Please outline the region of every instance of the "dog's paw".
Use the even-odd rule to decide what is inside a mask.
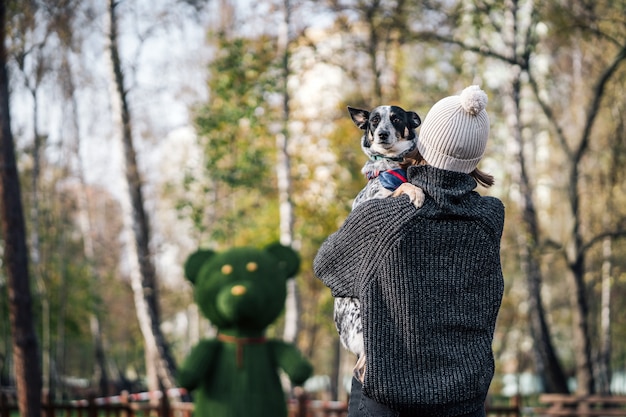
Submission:
[[[417,208],[420,208],[423,204],[425,200],[425,195],[422,189],[412,184],[407,182],[402,184],[392,193],[391,197],[397,197],[403,195],[408,195],[411,203]]]
[[[364,383],[365,372],[366,368],[366,359],[364,354],[362,354],[357,361],[353,370],[353,373],[354,377],[358,379],[361,383]]]

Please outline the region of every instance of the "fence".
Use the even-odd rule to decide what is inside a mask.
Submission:
[[[60,404],[46,402],[45,397],[42,406],[42,417],[152,417],[156,416],[163,417],[192,417],[193,403],[170,402],[168,396],[158,392],[131,394],[124,392],[117,396],[102,398],[92,398]],[[14,398],[12,399],[0,391],[0,417],[10,417],[12,412],[18,412],[18,407]],[[145,400],[156,400],[151,403]]]
[[[172,401],[160,392],[147,393],[133,394],[123,393],[118,396],[102,398],[92,398],[85,400],[73,401],[67,404],[55,404],[43,403],[42,408],[42,417],[183,417],[192,417],[194,404]],[[305,394],[288,401],[288,417],[347,417],[347,403],[343,401],[325,401],[311,399]],[[510,404],[500,405],[486,403],[487,417],[520,417],[520,406],[518,398],[514,398]],[[0,417],[10,417],[11,413],[18,410],[14,400],[9,400],[5,394],[0,391]],[[146,400],[153,400],[159,404],[151,404]]]
[[[576,395],[550,394],[544,394],[539,397],[539,402],[543,405],[535,410],[537,416],[543,416],[578,417],[583,416],[587,417],[602,416],[617,416],[626,417],[626,396]]]

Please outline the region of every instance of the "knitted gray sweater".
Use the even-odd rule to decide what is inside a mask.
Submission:
[[[504,220],[504,207],[500,200],[492,197],[482,197],[473,190],[477,184],[469,175],[442,170],[428,166],[409,167],[408,180],[425,191],[427,198],[422,208],[416,209],[406,197],[371,200],[357,207],[341,227],[324,242],[314,260],[314,272],[336,297],[356,297],[360,299],[367,362],[363,388],[365,395],[393,409],[411,411],[416,415],[453,416],[470,413],[482,407],[494,372],[492,341],[495,324],[503,292],[503,281],[499,252]]]

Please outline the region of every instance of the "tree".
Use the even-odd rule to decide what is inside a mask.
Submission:
[[[5,243],[4,248],[4,258],[7,270],[10,311],[10,316],[18,393],[18,402],[20,414],[27,417],[39,417],[41,413],[41,388],[42,384],[38,345],[33,322],[31,293],[29,279],[25,224],[21,200],[21,193],[10,121],[9,88],[6,65],[7,61],[7,52],[5,47],[6,27],[6,2],[1,2],[0,7],[0,32],[1,36],[0,55],[0,121],[1,125],[0,148],[0,216]]]
[[[45,277],[45,270],[42,266],[41,257],[40,219],[41,215],[40,204],[40,185],[47,135],[41,132],[39,128],[40,108],[39,94],[43,80],[50,72],[49,61],[45,55],[47,43],[51,33],[50,26],[46,24],[41,25],[41,14],[39,8],[35,3],[27,2],[24,7],[17,12],[15,16],[16,25],[18,29],[14,41],[14,54],[17,67],[23,78],[24,84],[32,100],[32,153],[33,163],[29,201],[30,239],[30,264],[35,278],[37,294],[41,304],[42,350],[43,388],[50,392],[52,371],[51,353],[50,303],[47,292],[47,283]],[[45,28],[42,35],[35,29]]]
[[[202,151],[203,173],[190,172],[184,185],[188,189],[197,191],[182,199],[179,206],[192,217],[205,245],[221,245],[262,244],[278,238],[276,210],[277,202],[271,202],[276,196],[276,187],[269,177],[274,161],[271,127],[276,120],[275,111],[267,104],[275,89],[272,66],[276,56],[272,40],[266,37],[254,40],[218,32],[215,37],[218,53],[209,66],[209,87],[211,100],[197,109],[194,115]]]
[[[108,51],[110,55],[112,84],[114,91],[113,97],[115,116],[120,122],[121,133],[124,155],[126,182],[129,200],[125,202],[125,218],[130,220],[126,227],[127,232],[132,230],[134,244],[129,245],[131,268],[130,276],[134,297],[136,312],[145,343],[147,370],[154,364],[159,382],[167,389],[176,387],[176,367],[167,342],[160,326],[160,319],[158,281],[150,247],[150,225],[144,205],[141,176],[138,167],[133,136],[132,121],[118,46],[118,20],[116,11],[119,1],[110,0],[107,7],[109,28],[109,35]],[[159,389],[152,383],[150,389]]]
[[[508,30],[510,34],[507,38],[507,52],[500,58],[510,63],[515,69],[512,73],[509,90],[512,114],[510,128],[517,145],[515,179],[520,185],[521,191],[520,206],[525,232],[521,237],[520,254],[520,263],[527,280],[529,300],[529,325],[534,344],[536,371],[542,377],[546,391],[564,393],[569,391],[565,374],[556,353],[551,337],[541,296],[542,279],[538,247],[541,237],[534,198],[535,194],[524,144],[521,101],[523,75],[529,71],[529,58],[535,47],[536,39],[533,35],[535,21],[524,27],[521,23],[525,18],[517,3],[512,3],[510,9],[506,11],[512,18],[514,23]],[[531,12],[530,17],[537,17]],[[479,12],[483,8],[477,7]]]
[[[573,8],[565,8],[555,5],[553,10],[548,9],[546,14],[556,17],[554,26],[557,30],[563,16],[568,16],[575,25],[570,32],[570,39],[564,42],[571,48],[571,55],[564,58],[586,67],[584,76],[573,77],[572,81],[566,83],[572,98],[581,98],[585,104],[581,106],[584,116],[575,130],[568,130],[564,123],[569,120],[568,113],[575,110],[565,109],[544,99],[545,94],[555,96],[563,87],[542,79],[531,72],[529,78],[535,97],[543,112],[565,157],[567,172],[566,192],[572,226],[567,242],[556,243],[562,254],[572,280],[572,293],[573,329],[576,365],[577,393],[590,394],[596,392],[596,386],[589,317],[590,312],[588,290],[585,276],[588,272],[587,265],[590,250],[608,237],[626,237],[626,229],[603,224],[598,232],[591,231],[583,208],[582,197],[585,191],[585,160],[592,153],[591,144],[595,137],[603,131],[596,127],[603,111],[603,103],[608,95],[607,91],[620,72],[620,67],[626,63],[626,32],[620,31],[614,34],[612,24],[602,24],[600,17],[619,11],[611,4],[597,3],[592,8],[583,3]],[[586,63],[584,58],[577,57],[581,52],[577,44],[568,45],[572,39],[577,39],[583,44],[585,35],[607,40],[600,67],[595,61],[599,57],[593,56],[593,62]],[[589,86],[583,94],[581,85]],[[572,23],[563,23],[568,29]]]
[[[280,132],[276,134],[277,157],[276,170],[279,201],[280,235],[280,241],[283,245],[290,246],[294,245],[294,222],[292,194],[291,162],[288,147],[289,142],[290,98],[288,83],[290,76],[290,57],[291,25],[292,5],[290,0],[283,0],[283,12],[284,18],[281,23],[278,38],[278,57],[282,60],[279,91],[282,98],[282,112]],[[297,281],[291,278],[287,283],[285,322],[283,337],[287,342],[294,343],[300,329],[300,319],[301,315]]]

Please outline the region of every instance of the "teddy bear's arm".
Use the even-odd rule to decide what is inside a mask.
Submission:
[[[205,374],[206,376],[213,366],[220,342],[216,340],[202,340],[195,346],[178,371],[178,381],[181,386],[191,391],[199,386]]]
[[[276,340],[270,342],[272,345],[272,352],[276,361],[278,366],[288,375],[293,384],[297,385],[301,385],[312,375],[313,369],[310,363],[300,352],[295,346],[281,341]]]

